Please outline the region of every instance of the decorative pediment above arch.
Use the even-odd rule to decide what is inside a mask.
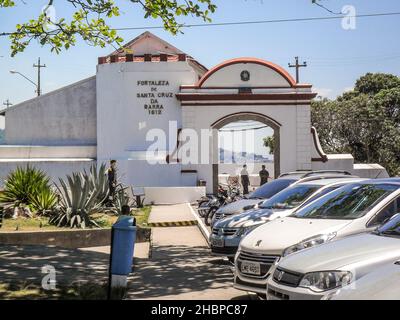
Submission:
[[[271,62],[255,58],[238,58],[226,61],[209,70],[195,85],[185,85],[181,86],[180,93],[176,95],[181,102],[181,106],[206,105],[250,105],[310,104],[311,100],[318,94],[312,92],[312,86],[309,84],[300,84],[296,83],[289,73],[281,67]]]
[[[296,82],[295,81],[288,72],[279,66],[271,62],[255,58],[237,58],[235,59],[228,60],[211,69],[201,78],[197,84],[198,88],[207,87],[287,87],[296,87]]]

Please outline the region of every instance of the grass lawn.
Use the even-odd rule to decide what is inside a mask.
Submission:
[[[49,224],[48,217],[39,217],[29,218],[22,217],[15,219],[9,218],[3,219],[3,223],[1,229],[0,227],[0,232],[5,231],[40,231],[63,230],[70,230],[70,228],[60,228],[56,226]],[[92,216],[101,228],[110,228],[115,223],[118,218],[117,215],[101,213],[97,213],[92,215]],[[147,223],[151,209],[151,206],[147,206],[140,209],[133,209],[132,212],[133,215],[136,219],[137,225],[143,228],[148,228]]]
[[[137,226],[144,228],[148,228],[148,221],[151,210],[151,206],[146,206],[143,208],[134,210],[133,215],[136,219],[136,222]]]

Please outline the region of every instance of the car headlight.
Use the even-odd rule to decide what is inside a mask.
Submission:
[[[353,276],[351,272],[347,271],[325,271],[323,272],[317,272],[309,273],[304,276],[300,282],[299,286],[302,287],[311,289],[313,291],[319,292],[326,291],[342,287],[348,285],[352,280]]]
[[[283,256],[289,255],[289,254],[318,245],[322,244],[332,239],[336,236],[336,232],[331,233],[319,235],[311,238],[306,239],[301,242],[287,248],[283,251]]]

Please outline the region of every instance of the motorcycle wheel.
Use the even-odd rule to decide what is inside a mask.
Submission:
[[[217,208],[213,207],[214,208],[210,208],[210,209],[206,215],[205,215],[204,219],[206,226],[210,226],[212,222],[214,216],[217,210]]]

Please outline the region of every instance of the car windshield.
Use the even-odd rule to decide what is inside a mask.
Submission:
[[[271,197],[280,191],[286,188],[291,184],[297,180],[294,179],[276,179],[259,187],[259,188],[250,194],[248,198],[251,199],[267,199]]]
[[[394,217],[381,227],[377,230],[377,232],[379,235],[383,235],[394,236],[400,237],[400,213],[394,216]]]
[[[342,219],[355,219],[363,216],[372,208],[384,198],[400,187],[392,184],[349,184],[329,193],[313,202],[307,206],[297,211],[293,216],[299,218]]]
[[[290,209],[294,208],[298,206],[313,193],[320,188],[320,186],[314,185],[297,185],[283,190],[269,199],[263,202],[259,207],[265,209]]]

